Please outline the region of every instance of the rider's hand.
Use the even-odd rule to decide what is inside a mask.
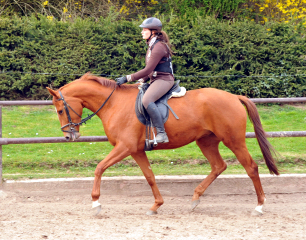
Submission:
[[[123,84],[127,82],[127,77],[125,76],[121,77],[114,79],[116,80],[116,84],[119,85]]]

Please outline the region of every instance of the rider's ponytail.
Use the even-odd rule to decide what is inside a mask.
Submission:
[[[169,50],[171,55],[173,54],[173,52],[171,48],[171,46],[168,35],[167,34],[165,31],[161,31],[156,33],[155,32],[155,36],[157,36],[157,39],[161,41],[162,43],[166,44]]]

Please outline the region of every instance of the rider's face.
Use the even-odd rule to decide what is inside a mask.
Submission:
[[[147,28],[143,28],[142,32],[141,32],[143,39],[147,40],[148,39],[150,38],[151,34],[151,30]]]

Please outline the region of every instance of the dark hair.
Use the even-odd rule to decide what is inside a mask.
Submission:
[[[156,30],[152,30],[155,31],[153,32],[154,34],[157,38],[157,40],[158,40],[165,44],[165,46],[166,44],[168,48],[170,52],[171,57],[173,54],[173,52],[171,48],[172,46],[169,40],[169,38],[166,32],[164,31],[159,31],[155,32]]]

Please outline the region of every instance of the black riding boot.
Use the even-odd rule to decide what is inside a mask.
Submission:
[[[169,140],[167,134],[166,134],[163,122],[162,117],[155,103],[154,102],[150,102],[146,110],[148,114],[149,114],[152,121],[154,127],[156,127],[157,135],[156,134],[156,139],[157,143],[165,143],[169,142]]]

